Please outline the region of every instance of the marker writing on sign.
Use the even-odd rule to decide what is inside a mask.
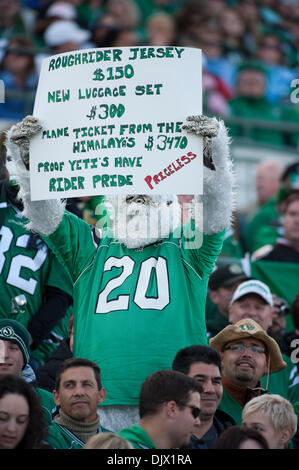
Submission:
[[[175,162],[170,163],[168,166],[158,173],[152,176],[148,175],[144,178],[145,182],[146,182],[150,189],[153,189],[153,182],[157,185],[162,181],[173,174],[178,171],[197,157],[197,155],[196,154],[192,152],[188,152],[187,155],[184,155],[176,159]]]

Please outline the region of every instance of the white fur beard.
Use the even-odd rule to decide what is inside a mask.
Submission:
[[[130,249],[133,249],[149,245],[169,237],[170,233],[181,225],[181,208],[178,201],[168,205],[166,201],[156,202],[152,204],[143,204],[134,202],[130,203],[126,203],[126,198],[121,196],[117,198],[107,198],[106,205],[109,211],[112,222],[112,226],[113,238]]]

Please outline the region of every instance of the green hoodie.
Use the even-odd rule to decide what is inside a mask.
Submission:
[[[148,435],[143,428],[137,425],[133,425],[133,426],[126,428],[122,429],[118,434],[124,438],[130,441],[131,443],[135,449],[156,449],[155,445],[154,444]]]

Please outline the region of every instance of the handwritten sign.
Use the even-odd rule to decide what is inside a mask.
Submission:
[[[34,113],[43,127],[43,131],[32,139],[30,147],[31,200],[63,198],[104,194],[202,194],[202,139],[183,130],[182,126],[188,116],[202,113],[201,69],[201,51],[195,48],[173,47],[127,47],[122,48],[80,50],[48,57],[43,61],[35,100]]]

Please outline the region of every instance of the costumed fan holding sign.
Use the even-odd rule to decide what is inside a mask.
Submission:
[[[24,214],[29,220],[28,229],[40,234],[71,275],[74,285],[74,356],[83,357],[93,360],[100,366],[104,385],[107,391],[106,403],[101,408],[103,426],[116,431],[139,421],[138,410],[138,399],[141,384],[150,373],[163,369],[169,369],[178,349],[194,344],[207,344],[205,320],[205,305],[208,281],[222,247],[225,230],[230,226],[233,206],[233,174],[229,151],[229,139],[223,122],[197,115],[189,117],[181,132],[185,135],[193,134],[199,143],[204,137],[203,204],[203,217],[196,217],[195,210],[186,226],[181,227],[180,205],[175,194],[169,195],[153,193],[147,184],[147,194],[108,194],[107,205],[111,204],[111,226],[106,230],[99,231],[91,229],[87,223],[65,210],[64,204],[60,199],[32,200],[30,191],[29,164],[29,141],[33,135],[40,135],[42,128],[39,118],[27,117],[9,131],[7,138],[8,155],[12,158],[16,169],[16,178],[20,186],[20,196],[24,205]],[[194,196],[194,205],[200,206],[201,197]],[[181,178],[185,178],[181,169]]]

